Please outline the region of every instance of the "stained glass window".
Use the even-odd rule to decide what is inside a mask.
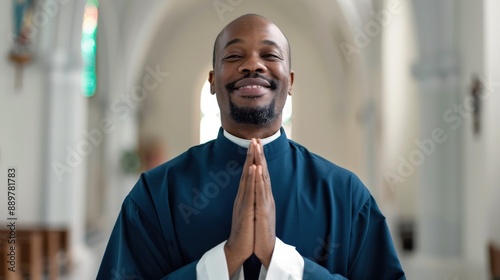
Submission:
[[[81,44],[83,68],[82,75],[82,91],[85,97],[89,97],[94,96],[96,89],[96,44],[98,25],[98,0],[87,0],[84,16],[82,30],[82,39]]]

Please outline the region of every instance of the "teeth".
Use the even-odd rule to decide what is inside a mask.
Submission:
[[[240,87],[240,89],[245,88],[259,88],[263,86],[257,85],[247,85],[245,86]]]

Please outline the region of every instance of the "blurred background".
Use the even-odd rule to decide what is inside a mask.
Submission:
[[[257,13],[269,18],[281,28],[290,40],[295,81],[293,97],[288,100],[283,122],[289,137],[329,160],[355,172],[369,188],[386,216],[402,262],[409,279],[491,279],[495,246],[500,247],[499,217],[500,213],[500,109],[500,59],[500,0],[321,0],[314,1],[292,0],[257,1],[239,0],[1,0],[0,6],[0,157],[1,279],[94,279],[108,238],[124,198],[136,182],[141,172],[178,155],[190,147],[214,138],[220,125],[217,105],[207,86],[208,72],[211,68],[213,43],[217,34],[228,22],[246,13]],[[9,273],[9,223],[16,217],[17,273]],[[9,211],[8,175],[12,167],[15,171],[15,214]],[[125,277],[117,272],[117,279]]]

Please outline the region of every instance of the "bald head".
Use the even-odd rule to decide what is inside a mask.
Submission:
[[[221,43],[221,39],[225,36],[228,30],[233,30],[236,28],[249,28],[256,29],[261,28],[265,26],[270,26],[280,32],[277,32],[281,38],[275,38],[279,41],[283,40],[286,45],[288,61],[289,68],[291,68],[291,50],[289,42],[287,38],[279,28],[272,22],[268,19],[260,15],[256,14],[246,14],[239,17],[232,21],[223,28],[218,35],[214,43],[213,52],[213,57],[212,66],[215,67],[215,63],[220,54]]]

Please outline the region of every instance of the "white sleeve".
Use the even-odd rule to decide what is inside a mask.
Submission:
[[[300,280],[303,278],[304,262],[302,257],[295,249],[295,247],[288,245],[284,243],[278,238],[276,238],[275,245],[269,268],[268,270],[262,265],[259,276],[259,280],[270,279],[287,279]]]
[[[210,250],[205,253],[199,261],[196,266],[196,274],[198,280],[244,280],[243,269],[240,267],[239,269],[231,279],[229,279],[227,264],[224,248],[226,241],[224,241]]]

